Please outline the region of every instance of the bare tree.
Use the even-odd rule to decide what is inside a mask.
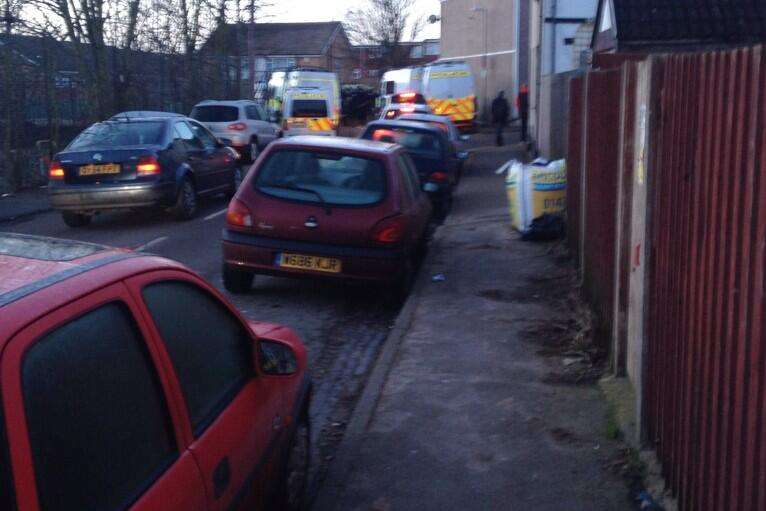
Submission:
[[[355,44],[367,44],[381,46],[385,67],[390,69],[407,65],[410,50],[401,43],[406,40],[414,40],[423,28],[424,24],[422,17],[417,17],[413,11],[415,0],[366,0],[365,6],[348,10],[346,15],[345,28],[350,40]]]

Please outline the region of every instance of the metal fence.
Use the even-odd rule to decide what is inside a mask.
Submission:
[[[766,510],[766,332],[764,321],[764,293],[766,282],[766,66],[762,47],[725,51],[652,57],[647,65],[628,62],[613,71],[591,71],[584,79],[572,81],[568,170],[572,179],[569,205],[570,247],[580,247],[585,295],[612,328],[607,338],[616,353],[625,352],[625,344],[639,343],[642,359],[632,380],[639,383],[639,418],[644,444],[656,449],[668,484],[683,510]],[[646,192],[647,208],[631,208],[642,186]],[[637,153],[636,143],[643,129],[647,130],[646,152]],[[640,330],[624,328],[632,316],[643,324]],[[637,243],[637,225],[645,227],[645,244]],[[642,99],[636,83],[647,82],[648,95]],[[645,266],[645,278],[633,280],[632,273]],[[617,356],[614,363],[618,373],[625,362]]]

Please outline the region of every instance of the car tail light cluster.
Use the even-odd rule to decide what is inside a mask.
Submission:
[[[54,160],[50,163],[49,170],[49,180],[63,180],[65,176],[64,169],[60,162]]]
[[[383,244],[392,244],[400,242],[404,235],[406,228],[406,217],[399,215],[381,220],[373,229],[372,234],[372,239],[377,242]]]
[[[142,176],[157,175],[161,173],[161,167],[156,157],[152,156],[145,156],[140,158],[136,168],[137,170],[137,175]]]
[[[229,225],[240,227],[253,227],[253,222],[252,215],[249,209],[239,200],[233,199],[228,208],[226,216],[226,220]]]
[[[440,171],[436,171],[436,172],[431,173],[429,177],[429,180],[436,182],[442,183],[447,181],[448,179],[448,174],[444,172]]]
[[[237,122],[239,123],[235,123],[228,126],[227,129],[237,131],[243,131],[247,129],[247,127],[245,123]]]
[[[397,113],[396,110],[388,110],[385,115],[385,116],[387,119],[391,119],[395,118]]]

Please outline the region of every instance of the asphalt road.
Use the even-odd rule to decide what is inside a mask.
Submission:
[[[229,295],[223,288],[221,277],[221,254],[220,241],[228,202],[221,196],[202,201],[200,210],[193,220],[181,223],[163,212],[114,212],[98,214],[88,227],[74,229],[66,226],[57,212],[50,211],[15,221],[0,223],[0,231],[7,231],[79,240],[149,252],[179,261],[192,268],[230,297],[234,303],[248,318],[288,325],[300,335],[308,348],[311,372],[314,383],[314,397],[311,410],[315,483],[319,482],[341,436],[346,422],[373,362],[398,312],[384,303],[378,289],[316,281],[296,280],[257,276],[252,291],[245,295]]]

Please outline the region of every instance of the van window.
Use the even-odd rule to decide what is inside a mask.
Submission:
[[[143,297],[168,351],[184,395],[195,435],[199,436],[230,402],[244,385],[255,373],[253,367],[253,344],[249,333],[235,316],[215,298],[195,285],[178,281],[165,281],[148,285],[143,291]]]
[[[275,197],[305,202],[346,206],[362,206],[376,204],[383,198],[386,192],[386,175],[384,167],[380,161],[368,158],[310,152],[306,151],[283,150],[272,153],[260,169],[253,185],[257,190]]]
[[[304,118],[321,118],[328,117],[327,104],[327,100],[315,99],[297,99],[292,101],[292,112],[291,117]]]
[[[164,394],[143,338],[128,308],[122,303],[114,302],[102,306],[48,333],[29,348],[24,357],[21,370],[24,405],[41,509],[89,509],[110,510],[125,509],[134,501],[159,477],[178,455]]]

